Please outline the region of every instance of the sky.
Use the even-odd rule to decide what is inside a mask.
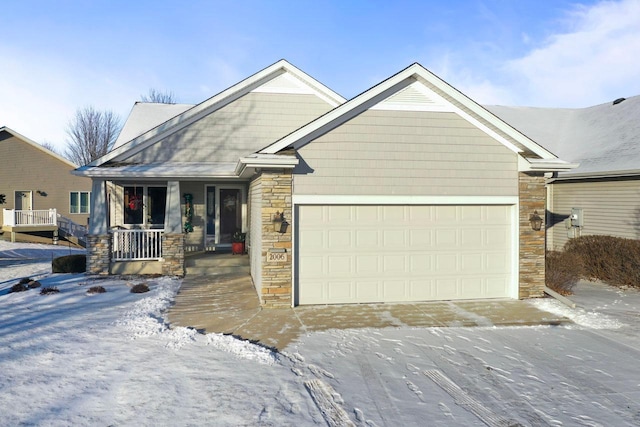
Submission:
[[[114,111],[124,122],[134,103],[151,89],[173,93],[178,103],[196,104],[283,58],[346,98],[353,97],[417,61],[480,104],[582,108],[640,94],[640,0],[515,0],[417,0],[371,1],[353,0],[317,0],[155,1],[3,0],[0,42],[0,126],[6,126],[39,143],[49,143],[62,152],[66,146],[68,125],[78,109],[90,106],[102,111]]]

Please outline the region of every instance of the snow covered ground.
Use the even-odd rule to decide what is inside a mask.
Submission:
[[[388,426],[407,425],[449,425],[614,426],[640,426],[640,344],[639,333],[640,293],[581,282],[573,299],[580,305],[572,310],[550,299],[534,303],[548,311],[559,311],[575,320],[575,325],[550,327],[456,328],[406,328],[339,330],[308,334],[279,354],[231,337],[214,334],[203,335],[185,328],[168,329],[162,315],[180,286],[180,280],[168,278],[146,279],[152,290],[144,294],[131,294],[128,287],[144,280],[137,278],[93,278],[82,275],[50,274],[50,252],[61,249],[44,245],[0,243],[0,425],[328,425]],[[37,289],[8,295],[5,290],[23,276],[38,276],[43,286],[55,286],[62,292],[41,297]],[[87,295],[88,288],[100,285],[108,290],[103,294]]]

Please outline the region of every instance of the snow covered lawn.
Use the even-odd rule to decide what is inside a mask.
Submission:
[[[228,336],[199,334],[186,328],[168,329],[162,312],[171,302],[181,282],[171,278],[146,279],[152,290],[144,294],[130,294],[129,287],[143,279],[95,278],[77,275],[50,275],[50,254],[25,264],[4,263],[0,265],[0,425],[278,425],[325,425],[392,426],[509,425],[515,423],[534,426],[640,426],[640,344],[639,333],[640,293],[633,289],[624,291],[586,283],[579,285],[574,299],[581,307],[571,310],[552,300],[534,302],[541,307],[574,318],[576,325],[549,327],[453,328],[406,328],[339,330],[308,334],[279,354]],[[12,256],[33,258],[61,248],[0,242],[0,261]],[[3,292],[21,277],[37,275],[43,286],[56,286],[60,294],[41,296],[38,289],[10,294]],[[107,288],[104,294],[87,295],[88,288],[99,285]]]

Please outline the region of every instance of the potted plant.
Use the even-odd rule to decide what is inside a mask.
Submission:
[[[232,254],[244,254],[245,249],[245,245],[246,233],[244,233],[240,231],[237,231],[233,234],[232,239]]]

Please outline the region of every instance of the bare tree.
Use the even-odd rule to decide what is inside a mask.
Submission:
[[[148,95],[141,95],[141,101],[144,102],[158,103],[171,104],[176,104],[174,93],[168,91],[162,92],[153,88],[152,87],[149,91]]]
[[[118,116],[111,111],[99,111],[90,106],[75,111],[77,116],[68,123],[67,133],[70,138],[67,143],[65,155],[71,161],[79,165],[85,165],[109,152],[112,148],[114,143],[121,128],[120,120]]]
[[[58,149],[53,143],[46,141],[40,144],[42,147],[56,154],[60,154],[58,151]]]

